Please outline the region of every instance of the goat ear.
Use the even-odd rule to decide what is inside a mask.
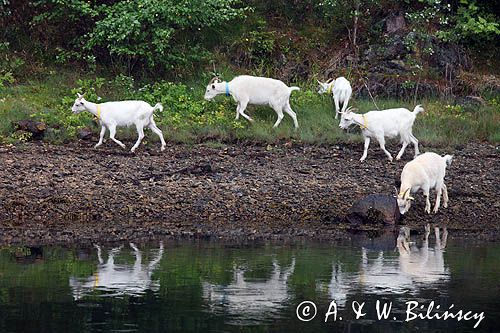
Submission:
[[[414,197],[410,196],[408,196],[408,199],[413,201],[414,199],[415,201]]]
[[[394,188],[396,195],[397,198],[399,195],[398,189],[395,187]]]
[[[82,99],[83,97],[84,96],[79,93],[77,93],[77,97],[78,99]]]

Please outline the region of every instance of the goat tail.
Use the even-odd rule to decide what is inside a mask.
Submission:
[[[414,108],[413,113],[416,115],[421,112],[424,112],[424,108],[420,105],[418,105]]]
[[[152,110],[154,113],[154,111],[159,110],[161,112],[163,112],[163,107],[161,103],[157,103],[157,105],[156,103]]]
[[[444,156],[443,157],[443,158],[448,166],[450,166],[453,158],[453,155],[446,155]]]
[[[293,87],[289,87],[290,92],[292,92],[296,90],[299,91],[300,89],[300,88],[296,86],[291,86]]]

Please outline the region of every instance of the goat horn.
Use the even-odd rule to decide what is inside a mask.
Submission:
[[[220,78],[216,76],[214,77],[213,77],[209,83],[210,84],[214,83],[215,82],[220,82]]]
[[[403,198],[407,197],[406,196],[406,195],[410,189],[409,187],[405,192],[404,191]]]
[[[326,82],[327,83],[331,83],[334,79],[333,78],[329,78]]]

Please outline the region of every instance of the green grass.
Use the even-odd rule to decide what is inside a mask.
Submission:
[[[292,140],[306,143],[329,144],[339,142],[358,142],[362,140],[358,130],[351,130],[349,134],[340,129],[334,119],[333,104],[330,97],[317,95],[315,85],[297,84],[302,87],[301,91],[292,93],[291,103],[298,116],[300,128],[295,132],[290,116],[286,115],[278,129],[271,129],[277,117],[273,110],[267,107],[248,106],[247,113],[256,120],[253,125],[241,116],[238,121],[234,121],[236,104],[231,99],[221,95],[212,102],[202,102],[206,78],[200,78],[184,85],[178,92],[171,92],[170,86],[161,90],[144,96],[145,99],[155,100],[159,98],[164,103],[165,111],[157,121],[162,129],[167,140],[175,142],[214,142],[243,140],[270,143]],[[75,116],[70,113],[73,90],[78,87],[77,76],[62,72],[49,75],[44,79],[6,87],[0,93],[0,142],[11,142],[22,141],[23,137],[14,132],[13,122],[26,118],[43,119],[52,129],[45,139],[52,142],[64,142],[76,138],[76,128],[87,126],[98,132],[97,126],[89,114]],[[422,143],[437,145],[455,145],[470,142],[490,142],[495,144],[500,142],[500,97],[490,99],[490,105],[478,108],[465,107],[434,99],[417,101],[425,107],[425,112],[418,115],[414,128],[414,134]],[[106,100],[136,97],[142,97],[138,92],[123,91],[123,87],[117,86],[107,82],[96,92]],[[398,107],[414,108],[413,102],[392,99],[376,99],[379,109]],[[363,112],[377,109],[371,99],[353,99],[351,105]],[[124,139],[135,140],[135,129],[120,129],[117,136]],[[148,142],[156,142],[156,136],[147,133]]]

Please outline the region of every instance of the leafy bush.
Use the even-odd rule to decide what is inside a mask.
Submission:
[[[463,0],[460,2],[465,5],[458,8],[456,19],[456,25],[452,32],[448,37],[453,40],[453,36],[458,36],[458,38],[470,40],[492,40],[500,35],[500,25],[498,22],[498,18],[492,14],[484,13],[475,1]]]
[[[446,1],[436,0],[420,0],[422,7],[417,7],[407,13],[407,17],[415,28],[419,33],[439,37],[442,41],[461,42],[474,42],[478,44],[485,40],[492,40],[500,34],[498,19],[493,13],[488,13],[484,6],[479,4],[477,0],[461,0],[457,3],[453,5]]]
[[[57,59],[62,62],[77,58],[95,65],[95,61],[123,66],[130,74],[135,67],[173,69],[177,66],[187,66],[205,59],[208,54],[203,45],[205,36],[218,33],[218,29],[228,22],[243,17],[247,8],[241,6],[241,0],[185,0],[181,1],[167,0],[152,1],[148,0],[129,1],[125,0],[102,4],[80,0],[65,1],[55,0],[35,1],[40,13],[34,17],[33,23],[39,33],[48,39],[54,38],[45,34],[52,31],[54,26],[60,29],[67,29],[63,39],[51,42],[59,45]]]
[[[174,131],[177,130],[190,130],[195,133],[206,127],[235,128],[241,126],[241,122],[234,122],[234,113],[231,112],[234,108],[229,98],[223,99],[218,99],[217,103],[213,102],[208,102],[203,99],[203,90],[199,89],[195,89],[184,84],[178,84],[166,81],[162,81],[151,85],[147,85],[139,89],[136,94],[136,98],[145,100],[153,105],[158,102],[162,103],[164,107],[164,112],[158,118],[158,123],[163,127],[167,127]]]
[[[14,73],[22,67],[24,63],[24,61],[9,50],[9,43],[5,42],[0,42],[0,89],[4,86],[5,83],[13,83],[15,80],[15,75]]]

